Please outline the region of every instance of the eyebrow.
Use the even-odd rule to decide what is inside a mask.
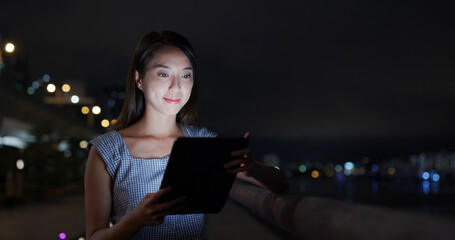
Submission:
[[[152,69],[157,68],[161,68],[170,69],[170,67],[165,65],[159,64],[155,65],[154,65]],[[182,70],[193,70],[193,69],[190,65],[189,67],[186,67]]]

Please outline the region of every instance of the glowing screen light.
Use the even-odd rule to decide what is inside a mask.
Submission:
[[[344,168],[347,170],[352,170],[354,168],[354,164],[351,162],[347,162],[344,164]]]
[[[59,238],[62,239],[66,239],[66,234],[62,232],[62,233],[59,234]]]
[[[422,175],[422,179],[427,180],[429,179],[430,175],[428,172],[423,172]]]

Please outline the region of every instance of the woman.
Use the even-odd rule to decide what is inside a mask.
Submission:
[[[198,89],[197,64],[194,52],[189,42],[182,36],[172,32],[150,32],[139,43],[134,53],[127,80],[126,99],[114,131],[101,135],[92,141],[85,174],[86,234],[87,239],[206,239],[205,214],[168,215],[181,206],[185,199],[184,197],[162,203],[159,198],[169,192],[169,188],[159,189],[160,184],[174,140],[179,137],[215,137],[216,134],[206,129],[195,126],[198,122],[196,93]],[[287,191],[287,181],[275,168],[262,165],[253,158],[250,149],[241,149],[231,154],[238,159],[224,165],[227,171],[241,178],[267,188],[275,192]],[[108,227],[111,219],[115,226]],[[244,137],[249,137],[248,132]]]

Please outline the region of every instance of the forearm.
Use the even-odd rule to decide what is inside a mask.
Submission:
[[[246,176],[253,178],[260,183],[266,188],[275,193],[281,193],[285,192],[289,189],[289,185],[287,179],[281,171],[275,168],[270,166],[266,166],[256,161],[256,166],[247,173]]]
[[[130,215],[127,215],[119,222],[112,227],[105,228],[96,230],[91,236],[87,235],[87,240],[122,240],[131,239],[134,234],[142,227],[136,224],[135,224],[133,220]]]

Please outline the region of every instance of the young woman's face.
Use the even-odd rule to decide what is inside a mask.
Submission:
[[[165,115],[176,115],[185,104],[186,104],[190,97],[193,84],[193,70],[190,62],[184,53],[176,47],[172,46],[164,46],[154,52],[153,60],[148,64],[145,72],[141,79],[137,71],[135,77],[138,88],[142,90],[145,98],[146,110],[152,110]]]

